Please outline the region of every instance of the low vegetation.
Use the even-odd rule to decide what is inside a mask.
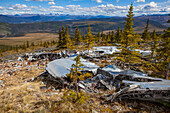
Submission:
[[[67,49],[76,50],[76,49],[85,50],[85,49],[90,50],[92,46],[103,45],[117,45],[122,51],[119,53],[114,53],[110,56],[114,56],[115,60],[123,64],[122,68],[126,69],[130,69],[148,72],[149,71],[153,72],[149,76],[158,76],[164,78],[169,79],[170,59],[170,43],[170,39],[169,35],[170,31],[169,27],[163,34],[156,34],[155,29],[152,34],[149,34],[149,18],[144,31],[142,35],[138,34],[134,31],[133,24],[134,18],[133,9],[133,5],[131,4],[129,11],[125,20],[124,26],[124,30],[118,27],[117,31],[114,34],[114,31],[106,33],[100,32],[96,35],[93,35],[91,29],[90,25],[88,25],[88,31],[83,38],[80,32],[78,26],[76,27],[75,38],[70,38],[68,26],[59,28],[59,36],[57,41],[57,34],[53,34],[49,37],[47,32],[46,37],[42,34],[36,38],[31,37],[31,40],[26,41],[21,37],[16,40],[21,40],[23,41],[15,43],[15,47],[11,48],[17,52],[22,50],[26,51],[31,48],[33,50],[38,47],[42,47],[46,48],[51,47],[55,47],[59,50]],[[30,68],[30,70],[25,68],[18,72],[12,76],[0,78],[1,80],[5,81],[5,87],[1,88],[0,93],[0,111],[5,112],[119,112],[117,111],[126,112],[136,112],[141,111],[143,112],[150,111],[150,106],[152,110],[153,108],[152,104],[147,106],[144,104],[138,106],[143,106],[148,109],[143,110],[137,107],[138,105],[134,100],[131,105],[125,101],[121,103],[116,102],[112,103],[105,103],[102,99],[100,94],[93,95],[91,94],[86,94],[83,92],[78,90],[77,82],[84,79],[86,77],[90,77],[90,74],[83,74],[80,72],[82,64],[80,62],[80,55],[74,59],[77,63],[72,65],[71,72],[67,76],[70,80],[70,84],[76,86],[75,90],[65,89],[57,90],[46,86],[42,80],[37,80],[33,82],[24,82],[29,80],[33,77],[38,76],[40,72],[42,72],[44,67],[42,69],[34,68]],[[152,54],[144,57],[138,52],[134,49],[150,50]],[[166,108],[162,107],[160,111],[166,111]],[[2,54],[8,50],[1,50]],[[8,45],[13,47],[13,42]],[[139,64],[139,66],[133,65],[135,64]],[[15,39],[9,38],[13,41]],[[0,40],[8,39],[4,38]],[[135,108],[135,104],[137,104]]]

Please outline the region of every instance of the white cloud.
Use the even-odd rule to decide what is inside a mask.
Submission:
[[[115,1],[118,2],[119,2],[119,0]]]
[[[145,0],[138,0],[135,2],[145,2]]]
[[[48,12],[49,10],[50,9],[42,8],[40,9],[39,10],[39,11],[44,12]]]
[[[39,8],[35,6],[32,6],[29,8],[34,9]]]
[[[41,1],[39,2],[45,1],[50,2],[54,2],[54,0],[24,0],[27,1]]]
[[[79,5],[66,5],[66,7],[71,8],[79,8],[81,6]]]
[[[0,10],[4,10],[5,8],[1,6],[0,5]]]
[[[53,2],[48,2],[49,5],[55,5],[55,3]]]
[[[43,0],[24,0],[27,1],[45,1]]]
[[[107,5],[102,4],[97,6],[89,7],[82,7],[79,5],[71,5],[61,6],[57,6],[53,5],[48,7],[50,8],[31,6],[29,7],[23,4],[17,4],[12,6],[5,8],[7,9],[3,9],[3,7],[0,7],[0,11],[3,12],[7,12],[10,14],[20,12],[33,12],[37,14],[37,13],[42,14],[46,14],[53,13],[62,14],[79,15],[97,15],[114,16],[126,16],[127,12],[128,14],[129,6],[121,6],[110,4],[105,4]],[[134,6],[134,12],[135,16],[141,15],[144,14],[165,14],[170,13],[170,9],[169,6],[160,6],[162,5],[154,2],[151,2],[149,3],[136,6]]]
[[[141,5],[137,6],[142,10],[150,10],[155,8],[159,8],[158,7],[157,3],[153,2],[148,3],[150,4]]]
[[[11,10],[18,10],[22,9],[27,8],[27,5],[23,4],[16,4],[8,8]]]
[[[142,5],[137,6],[134,8],[134,12],[136,15],[140,15],[144,14],[148,15],[149,14],[166,14],[170,13],[170,9],[169,6],[161,6],[161,4],[158,5],[158,4],[154,2],[150,2],[150,3]]]
[[[65,7],[59,6],[52,6],[49,8],[54,9],[63,9]]]
[[[102,3],[102,0],[94,0],[98,3]]]

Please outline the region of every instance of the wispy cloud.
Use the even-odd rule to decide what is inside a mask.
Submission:
[[[54,0],[23,0],[26,1],[41,1],[39,2],[45,1],[50,2],[54,2]]]
[[[4,10],[5,8],[1,6],[0,5],[0,10]]]
[[[145,3],[145,0],[138,0],[135,2],[141,2]]]
[[[97,3],[102,3],[102,0],[96,0]]]
[[[19,14],[21,11],[23,14],[24,10],[27,14],[29,11],[33,13],[45,14],[54,13],[62,14],[79,15],[97,15],[114,16],[126,16],[127,13],[129,9],[129,6],[122,6],[110,4],[103,4],[91,7],[81,7],[81,5],[73,5],[59,6],[55,5],[52,3],[50,3],[51,6],[48,7],[28,6],[24,4],[17,4],[10,6],[5,6],[7,7],[0,6],[0,10],[1,12],[5,12],[11,14],[15,14],[13,13]],[[165,14],[170,13],[170,9],[169,6],[165,6],[158,4],[160,3],[153,2],[149,2],[151,3],[143,3],[142,5],[134,6],[134,13],[136,16],[144,14]]]
[[[26,6],[28,5],[22,4],[17,4],[15,5],[14,5],[8,8],[10,10],[20,10],[28,7]]]
[[[49,5],[55,5],[55,2],[48,2]]]

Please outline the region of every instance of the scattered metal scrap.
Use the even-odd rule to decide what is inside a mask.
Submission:
[[[113,65],[111,65],[107,66],[102,69],[95,65],[95,64],[85,60],[81,58],[82,65],[84,63],[85,66],[83,67],[86,71],[90,71],[93,72],[94,76],[92,79],[89,78],[83,81],[79,81],[78,85],[80,89],[86,91],[84,92],[98,93],[102,93],[104,89],[105,90],[110,90],[111,92],[115,92],[115,93],[107,95],[106,101],[113,101],[116,99],[133,99],[149,101],[157,102],[162,101],[170,102],[170,80],[166,80],[158,78],[149,77],[145,74],[140,72],[129,70],[122,70],[117,67]],[[46,68],[47,73],[51,76],[58,79],[62,78],[63,82],[64,82],[63,78],[66,77],[65,75],[70,72],[71,65],[76,62],[73,61],[75,56],[73,55],[74,57],[73,57],[62,59],[55,60],[49,63]]]

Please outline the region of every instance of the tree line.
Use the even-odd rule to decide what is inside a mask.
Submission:
[[[97,35],[93,35],[91,29],[90,25],[88,25],[88,29],[87,33],[83,36],[82,36],[78,26],[76,28],[74,38],[70,38],[70,37],[67,24],[66,26],[59,27],[58,33],[59,37],[57,41],[53,41],[49,42],[50,41],[42,42],[42,41],[35,45],[33,41],[31,44],[28,41],[22,45],[17,45],[11,48],[17,51],[21,48],[21,49],[26,50],[26,48],[40,46],[48,48],[48,47],[56,45],[58,49],[72,49],[70,50],[79,49],[85,49],[90,50],[91,46],[110,45],[117,45],[118,47],[121,51],[120,53],[115,53],[112,55],[119,64],[121,63],[122,67],[123,68],[136,70],[143,71],[143,70],[148,71],[152,71],[152,73],[159,73],[160,76],[163,76],[168,79],[170,67],[170,43],[169,45],[170,39],[170,28],[166,29],[163,34],[157,34],[155,29],[152,33],[149,33],[149,17],[146,23],[146,25],[142,34],[139,34],[135,33],[133,26],[134,17],[133,10],[133,4],[131,4],[126,18],[125,19],[124,25],[124,29],[120,29],[120,27],[117,28],[117,30],[106,33],[100,31]],[[151,54],[143,57],[137,49],[144,50],[150,50]],[[139,67],[134,65],[139,63]],[[168,23],[170,22],[169,20]]]
[[[168,79],[170,67],[170,43],[169,45],[170,39],[170,28],[166,29],[163,34],[157,34],[155,29],[152,33],[149,33],[149,17],[148,19],[145,26],[143,34],[139,34],[135,33],[133,26],[134,17],[133,10],[133,4],[131,4],[126,18],[124,24],[124,30],[120,29],[120,26],[116,31],[112,31],[107,33],[100,32],[96,35],[93,35],[91,29],[90,25],[88,25],[88,29],[87,34],[83,37],[82,37],[78,27],[78,25],[75,32],[75,38],[70,38],[68,32],[68,27],[67,25],[65,29],[63,25],[62,27],[62,31],[60,27],[59,30],[59,37],[58,46],[56,46],[60,49],[75,49],[79,47],[81,44],[85,48],[89,50],[92,46],[107,45],[118,45],[118,46],[121,51],[120,53],[115,53],[111,56],[114,56],[116,61],[120,63],[121,63],[123,68],[136,70],[143,71],[143,70],[148,71],[152,71],[153,74],[158,74],[158,72],[160,76],[163,76]],[[150,50],[151,52],[150,54],[146,56],[142,56],[142,54],[137,50]],[[138,66],[133,66],[138,63],[140,68],[136,67]]]

